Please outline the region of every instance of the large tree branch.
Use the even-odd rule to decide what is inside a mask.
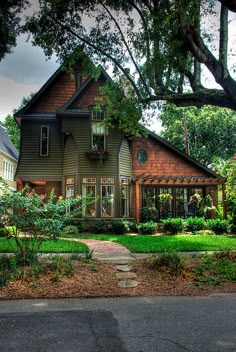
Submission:
[[[228,48],[228,8],[222,4],[221,6],[220,21],[220,36],[219,55],[219,61],[223,64],[225,68],[227,68],[227,64]]]
[[[128,44],[121,28],[118,22],[107,7],[108,6],[104,5],[102,1],[98,1],[101,5],[109,15],[112,20],[115,24],[121,36],[123,42],[128,52],[132,62],[133,62],[134,66],[136,69],[139,75],[141,81],[146,91],[148,96],[151,94],[149,89],[143,76],[136,62]]]
[[[56,23],[62,28],[85,44],[92,48],[96,51],[108,58],[112,62],[117,66],[127,79],[130,83],[134,90],[140,102],[143,98],[139,90],[134,81],[128,73],[126,69],[111,55],[90,41],[80,35],[71,29],[69,26],[65,25],[55,18],[49,14],[48,15],[48,16],[52,21]]]
[[[147,103],[160,100],[169,102],[181,107],[193,106],[200,107],[204,105],[208,105],[219,106],[232,109],[232,110],[236,110],[236,103],[232,101],[228,95],[224,91],[215,89],[209,89],[203,88],[195,93],[185,93],[181,94],[177,93],[169,93],[161,95],[157,94],[149,98],[143,100],[142,103]]]
[[[236,0],[217,0],[221,3],[231,11],[234,12],[236,12]]]
[[[204,43],[201,38],[195,30],[195,29],[187,25],[181,27],[180,32],[180,37],[182,41],[186,44],[189,50],[196,59],[201,63],[205,64],[214,77],[216,81],[224,90],[234,101],[236,104],[236,83],[230,75],[229,72],[220,61],[217,60]]]

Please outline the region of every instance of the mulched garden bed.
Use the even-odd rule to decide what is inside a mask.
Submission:
[[[8,282],[7,286],[0,289],[0,298],[5,299],[45,298],[80,297],[115,296],[146,296],[169,295],[173,296],[184,295],[192,296],[199,295],[206,295],[214,293],[228,293],[236,292],[236,282],[226,281],[219,286],[207,286],[203,285],[197,286],[194,283],[195,274],[192,268],[196,263],[196,259],[189,263],[188,268],[181,276],[176,277],[170,276],[165,269],[160,272],[149,269],[145,266],[143,260],[136,260],[131,263],[133,270],[137,275],[136,279],[140,284],[135,288],[118,288],[118,279],[116,276],[117,271],[114,267],[114,265],[94,260],[88,263],[78,260],[73,260],[74,270],[74,275],[69,277],[60,277],[56,283],[54,272],[49,272],[45,275],[41,274],[36,278],[27,276],[27,268],[25,277],[19,280]]]

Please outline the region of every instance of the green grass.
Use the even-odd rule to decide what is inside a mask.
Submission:
[[[155,236],[144,236],[140,235],[136,236],[120,235],[80,235],[76,238],[86,238],[102,240],[107,240],[119,243],[123,245],[128,248],[131,252],[142,253],[148,253],[163,252],[167,250],[182,251],[206,251],[229,250],[236,250],[236,236],[225,236],[221,235],[215,236],[205,236],[189,235]]]
[[[82,253],[89,252],[88,247],[85,245],[79,242],[75,242],[63,240],[48,240],[43,243],[40,252],[47,253],[61,253],[59,252],[68,253]],[[15,252],[17,249],[14,239],[12,239],[0,238],[0,253]]]

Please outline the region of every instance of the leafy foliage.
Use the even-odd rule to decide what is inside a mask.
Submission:
[[[184,224],[183,219],[179,218],[170,218],[162,220],[161,221],[162,225],[163,223],[163,228],[164,232],[170,233],[171,234],[175,234],[182,231],[184,227]]]
[[[16,39],[19,34],[21,30],[21,14],[24,9],[28,6],[29,2],[26,0],[12,0],[8,1],[0,1],[0,36],[1,40],[0,51],[0,62],[5,56],[5,55],[12,52],[12,48],[16,46]]]
[[[152,234],[156,232],[157,230],[157,223],[153,221],[147,221],[149,222],[139,224],[138,226],[137,224],[138,229],[141,234]]]
[[[160,255],[153,255],[147,258],[145,262],[147,266],[151,269],[161,270],[164,268],[168,269],[169,273],[174,276],[178,276],[179,275],[183,272],[185,265],[184,257],[175,252],[166,252]]]
[[[0,122],[0,125],[4,127],[13,144],[14,144],[18,151],[19,151],[20,147],[20,132],[19,128],[16,123],[12,115],[7,115],[3,122]]]
[[[161,134],[162,137],[168,140],[181,150],[185,152],[184,121],[186,119],[189,148],[191,157],[206,165],[214,165],[214,161],[222,158],[225,160],[232,158],[235,151],[236,139],[236,114],[227,109],[208,106],[205,106],[200,109],[194,107],[188,108],[179,108],[172,104],[165,104],[162,108],[160,118],[162,122],[163,130]]]
[[[236,105],[235,90],[236,83],[230,75],[227,63],[228,54],[227,49],[227,20],[228,16],[227,7],[223,5],[220,13],[217,1],[200,0],[144,1],[116,1],[106,0],[102,2],[96,0],[68,1],[40,0],[40,9],[26,20],[25,31],[33,34],[33,44],[41,46],[47,56],[51,56],[55,51],[62,62],[71,55],[71,59],[74,63],[79,50],[83,50],[90,59],[96,64],[112,65],[117,82],[124,78],[128,81],[137,100],[145,105],[160,100],[165,100],[180,106],[201,106],[207,104],[235,109]],[[201,70],[200,63],[215,79],[222,89],[221,90],[205,88],[201,82]],[[212,44],[216,26],[220,33],[219,55],[217,55]],[[214,28],[206,27],[205,22],[210,23],[209,19],[214,18]],[[186,84],[191,92],[183,90]]]
[[[194,217],[196,218],[190,217],[185,220],[185,226],[186,230],[194,233],[203,229],[206,225],[205,220],[202,218]]]
[[[206,224],[209,229],[213,231],[217,234],[221,234],[229,232],[228,231],[229,224],[227,220],[223,220],[216,218],[218,219],[211,219],[207,220]]]
[[[38,251],[43,242],[47,239],[54,239],[59,236],[65,220],[81,213],[83,201],[85,196],[77,198],[67,199],[57,199],[53,191],[51,193],[47,199],[45,195],[39,195],[33,191],[29,191],[27,187],[19,192],[11,192],[9,188],[2,178],[1,181],[1,185],[3,189],[3,194],[1,198],[0,215],[1,221],[5,228],[8,234],[8,237],[14,239],[18,249],[18,254],[22,256],[23,260],[30,258]],[[67,211],[69,207],[72,208],[70,212]],[[20,238],[21,234],[26,235]]]

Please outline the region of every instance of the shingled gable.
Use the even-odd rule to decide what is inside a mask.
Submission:
[[[213,177],[218,179],[220,182],[220,179],[223,183],[225,179],[219,175],[214,172],[214,171],[202,164],[197,161],[191,157],[174,146],[174,145],[167,141],[163,139],[159,136],[153,132],[146,128],[144,128],[144,129],[151,138],[155,141],[157,141],[169,150],[176,154],[183,159],[184,159],[190,163],[197,168],[201,170],[205,173],[209,175],[209,177]]]
[[[80,109],[74,105],[79,102],[79,100],[83,95],[87,93],[87,91],[91,85],[95,83],[95,79],[91,76],[89,76],[83,83],[80,87],[74,94],[69,101],[56,111],[57,115],[70,114],[78,114],[78,112],[81,114],[88,114],[90,110],[86,109]],[[105,82],[111,80],[110,76],[107,73],[102,66],[98,65],[101,72],[99,79],[100,79]]]

